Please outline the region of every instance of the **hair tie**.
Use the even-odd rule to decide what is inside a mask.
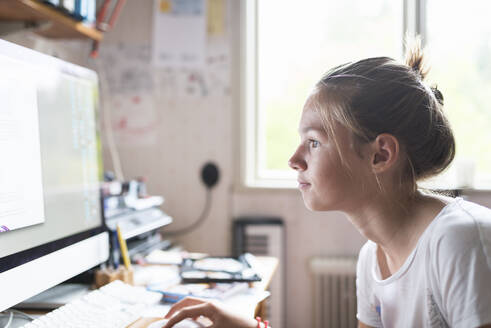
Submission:
[[[264,324],[264,328],[268,328],[269,322],[270,321],[266,320],[262,321],[261,317],[257,316],[256,318],[257,322],[257,328],[262,328],[261,325],[262,322]]]

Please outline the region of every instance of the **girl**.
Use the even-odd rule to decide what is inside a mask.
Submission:
[[[417,181],[440,173],[452,162],[455,152],[454,137],[442,110],[444,96],[435,88],[429,88],[423,81],[426,74],[421,51],[417,47],[409,52],[405,66],[385,57],[371,58],[339,66],[329,71],[317,84],[305,104],[299,127],[301,142],[288,164],[298,172],[298,183],[306,206],[312,211],[325,211],[336,210],[344,212],[352,223],[369,241],[360,250],[357,272],[357,317],[361,327],[491,327],[491,210],[467,201],[438,196],[423,192],[417,188]],[[164,328],[168,328],[185,318],[208,317],[216,328],[229,327],[250,328],[259,327],[253,318],[245,318],[227,311],[214,303],[188,298],[175,305],[167,315],[170,319]]]

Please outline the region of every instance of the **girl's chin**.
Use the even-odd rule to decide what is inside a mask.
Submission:
[[[332,210],[331,207],[326,204],[310,199],[309,198],[308,196],[304,195],[303,196],[304,203],[307,209],[311,211],[327,211]]]

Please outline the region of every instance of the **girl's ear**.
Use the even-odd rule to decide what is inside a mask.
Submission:
[[[373,173],[381,173],[385,172],[394,167],[395,163],[396,163],[399,156],[399,151],[400,149],[398,141],[392,134],[384,133],[377,136],[371,144],[371,165]]]

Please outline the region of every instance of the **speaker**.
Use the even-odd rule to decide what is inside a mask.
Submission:
[[[286,241],[284,224],[282,219],[277,217],[239,217],[233,221],[233,245],[234,257],[247,252],[257,256],[271,256],[276,257],[279,261],[279,265],[270,286],[271,296],[266,302],[266,311],[268,314],[268,319],[272,327],[286,327]]]

